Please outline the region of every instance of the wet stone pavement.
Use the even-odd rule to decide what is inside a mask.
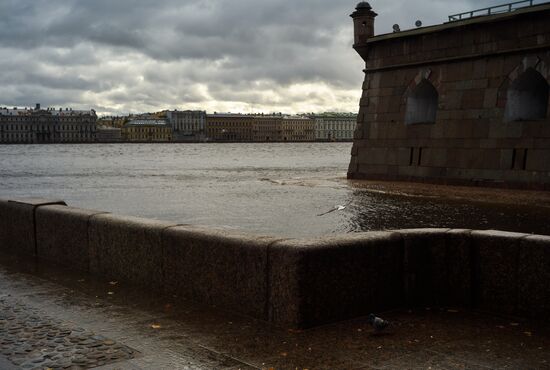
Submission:
[[[0,254],[0,370],[25,369],[92,369],[103,370],[188,369],[468,369],[550,369],[550,329],[542,324],[511,317],[496,316],[453,308],[422,308],[387,312],[379,314],[394,323],[390,332],[375,335],[364,317],[302,331],[272,327],[266,323],[223,311],[223,307],[205,307],[183,301],[177,297],[167,297],[144,291],[113,280],[98,280],[84,274],[67,271],[48,264]]]
[[[91,368],[122,360],[133,358],[135,351],[103,336],[96,335],[92,332],[43,315],[37,310],[8,295],[0,296],[0,353],[15,365],[19,366],[23,369],[42,369],[46,368],[63,369],[68,369],[76,367]]]

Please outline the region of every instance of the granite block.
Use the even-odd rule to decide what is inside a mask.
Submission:
[[[547,319],[550,312],[550,236],[531,235],[521,240],[518,273],[518,313],[522,316],[532,317],[538,319]]]
[[[277,239],[199,227],[181,226],[165,230],[163,237],[165,275],[164,286],[166,292],[207,304],[214,305],[262,319],[267,319],[267,295],[268,283],[267,279],[268,257],[268,249]]]
[[[492,230],[486,231],[475,231],[471,233],[474,250],[474,277],[475,281],[474,288],[474,295],[475,303],[479,308],[497,313],[516,314],[518,303],[519,284],[518,275],[518,264],[520,252],[520,241],[528,235],[515,233]]]
[[[377,311],[398,307],[403,303],[403,290],[402,273],[403,249],[402,238],[398,233],[388,232],[370,232],[343,236],[319,239],[289,240],[276,243],[270,250],[270,293],[271,321],[292,326],[307,327],[347,319]]]
[[[446,232],[446,242],[445,271],[446,287],[445,291],[441,292],[445,304],[449,306],[464,306],[469,307],[473,305],[473,299],[472,294],[473,290],[473,277],[474,267],[472,263],[473,253],[473,249],[470,235],[473,230],[463,229],[452,229]]]
[[[35,210],[42,206],[56,204],[65,205],[65,202],[60,200],[50,200],[34,198],[28,198],[26,199],[0,200],[0,248],[5,251],[13,252],[31,255],[36,255],[35,225]]]
[[[280,326],[297,327],[307,319],[304,316],[305,297],[298,279],[303,273],[303,262],[306,258],[307,248],[301,248],[298,240],[287,240],[287,241],[275,243],[269,248],[269,262],[267,272],[267,280],[269,283],[267,302],[267,317],[269,322],[275,323]]]
[[[104,277],[120,280],[152,288],[159,288],[164,282],[162,238],[162,231],[171,226],[176,226],[172,223],[124,216],[112,215],[106,215],[90,216],[89,225],[90,272]]]
[[[402,236],[404,243],[404,274],[403,278],[404,284],[404,292],[408,306],[422,306],[440,304],[444,304],[443,297],[447,290],[446,273],[446,233],[449,229],[405,229],[396,231]]]
[[[93,215],[106,214],[106,212],[93,211],[57,205],[39,207],[36,212],[36,225],[37,255],[42,258],[83,271],[89,271],[88,221]]]

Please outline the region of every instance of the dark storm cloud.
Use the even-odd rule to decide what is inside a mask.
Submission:
[[[180,107],[190,104],[218,110],[228,107],[252,107],[268,110],[273,109],[307,110],[312,107],[331,109],[354,109],[361,84],[362,62],[351,48],[353,35],[349,16],[355,5],[354,1],[328,0],[273,0],[269,1],[231,0],[3,0],[0,4],[0,68],[8,74],[4,77],[3,104],[26,105],[42,99],[44,104],[70,104],[86,107],[97,107],[114,112]],[[399,23],[402,29],[411,28],[417,18],[426,24],[441,23],[451,13],[499,3],[494,1],[374,0],[370,3],[379,14],[376,23],[377,33],[389,32],[393,23]]]

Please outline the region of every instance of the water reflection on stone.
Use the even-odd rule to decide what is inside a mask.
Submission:
[[[550,209],[542,207],[524,206],[470,202],[453,199],[444,199],[436,197],[412,196],[374,193],[366,190],[355,190],[351,192],[352,206],[348,207],[349,213],[349,231],[382,230],[404,228],[458,228],[481,229],[495,229],[528,233],[545,234],[550,234],[550,225],[548,221],[550,217]]]

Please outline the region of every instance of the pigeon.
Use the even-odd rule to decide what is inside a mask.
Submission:
[[[381,318],[377,317],[374,314],[370,313],[367,319],[369,323],[374,329],[376,333],[379,333],[385,330],[390,324],[390,322]]]

